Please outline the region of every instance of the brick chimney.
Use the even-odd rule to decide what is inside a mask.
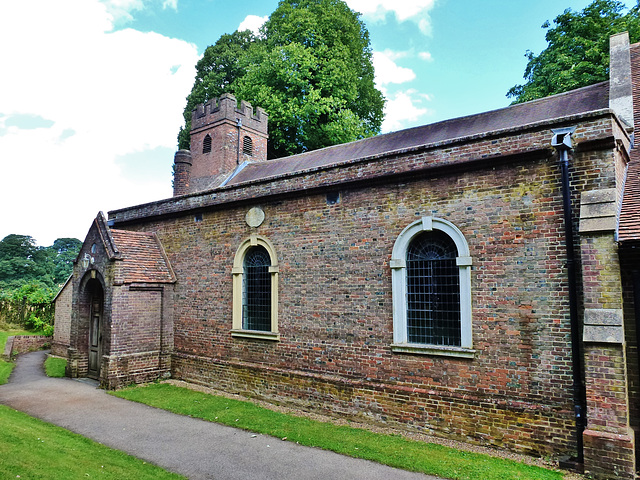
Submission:
[[[174,159],[173,186],[173,196],[177,196],[185,194],[189,192],[189,183],[192,164],[191,151],[182,149],[176,152]]]

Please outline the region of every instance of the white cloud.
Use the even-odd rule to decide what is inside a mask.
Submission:
[[[97,0],[104,6],[114,22],[118,24],[125,23],[133,19],[132,12],[139,11],[152,5],[161,2],[162,9],[172,9],[177,11],[178,5],[178,0]]]
[[[426,51],[422,52],[419,52],[418,55],[420,59],[427,61],[431,61],[433,60],[432,55],[430,52]]]
[[[165,9],[169,8],[173,10],[177,11],[178,4],[178,0],[164,0],[162,5],[163,9]]]
[[[98,210],[107,210],[170,196],[171,151],[175,149],[177,132],[181,123],[185,97],[191,88],[198,58],[196,46],[183,41],[129,29],[113,31],[114,7],[126,12],[139,7],[143,2],[127,0],[109,2],[109,6],[96,0],[68,0],[64,2],[45,0],[23,0],[0,3],[0,44],[13,46],[0,49],[0,62],[4,71],[16,73],[3,76],[3,86],[0,90],[0,151],[3,159],[0,180],[0,239],[11,233],[31,235],[42,245],[49,245],[58,237],[74,236],[82,239]],[[158,158],[158,166],[165,173],[149,172],[147,181],[134,184],[123,176],[116,159],[120,156],[163,147],[170,158]],[[44,119],[29,128],[20,128],[12,118]],[[164,174],[162,184],[156,179]]]
[[[268,16],[261,17],[254,15],[248,15],[240,24],[237,31],[251,30],[254,34],[258,34],[261,26],[268,20]]]
[[[381,127],[383,132],[387,132],[396,131],[407,127],[408,124],[417,122],[420,118],[432,112],[428,108],[422,107],[422,103],[430,99],[428,95],[420,93],[413,89],[403,91],[399,91],[391,95],[386,94],[387,101],[385,105],[385,118]]]
[[[376,81],[377,85],[382,86],[391,83],[399,84],[409,82],[416,78],[416,74],[412,69],[399,66],[392,60],[405,56],[404,52],[395,52],[390,50],[386,50],[382,52],[373,52],[372,59],[375,71]]]
[[[389,13],[393,13],[399,22],[403,22],[409,20],[415,22],[423,34],[427,35],[431,35],[431,25],[429,13],[434,7],[437,0],[347,0],[346,1],[350,8],[362,14],[373,21],[383,21]]]

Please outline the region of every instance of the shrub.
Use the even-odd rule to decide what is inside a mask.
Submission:
[[[54,326],[47,321],[43,320],[39,317],[32,313],[31,313],[25,322],[25,326],[30,329],[34,331],[42,331],[44,336],[52,336],[54,332]]]

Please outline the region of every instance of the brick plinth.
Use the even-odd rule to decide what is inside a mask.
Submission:
[[[62,357],[66,358],[68,349],[68,345],[63,343],[57,342],[55,342],[55,341],[51,343],[51,354],[58,357]]]
[[[584,445],[585,473],[596,479],[635,479],[635,442],[634,433],[630,428],[627,435],[591,430],[585,430],[583,435]]]
[[[88,367],[88,360],[86,356],[81,354],[78,349],[72,348],[68,348],[66,357],[68,359],[65,373],[67,377],[76,378],[84,377],[87,375]]]
[[[548,455],[569,454],[576,448],[571,443],[572,422],[568,412],[559,412],[545,406],[509,401],[491,396],[474,396],[461,391],[425,388],[402,384],[380,383],[301,371],[277,369],[262,365],[228,362],[175,353],[172,362],[173,377],[227,391],[280,404],[286,404],[299,409],[344,417],[375,424],[389,425],[480,445],[499,447],[534,455]]]
[[[126,355],[110,356],[104,356],[102,363],[103,367],[101,371],[101,385],[108,389],[119,389],[130,385],[151,382],[169,375],[171,363],[171,358],[169,354],[163,354],[158,351],[153,351]]]

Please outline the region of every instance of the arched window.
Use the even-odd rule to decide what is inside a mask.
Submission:
[[[460,285],[458,268],[456,264],[457,250],[453,241],[445,234],[437,230],[420,234],[411,241],[407,250],[406,261],[407,305],[407,338],[409,343],[460,346]]]
[[[266,238],[253,235],[241,244],[235,256],[233,270],[233,323],[232,336],[278,340],[278,274],[279,270],[273,245]]]
[[[208,133],[204,138],[203,143],[203,154],[208,153],[210,153],[212,149],[212,141],[211,137]]]
[[[258,245],[247,250],[244,260],[243,273],[243,293],[242,316],[242,328],[248,330],[271,331],[271,280],[269,270],[271,263],[269,255],[265,248]]]
[[[391,260],[393,293],[394,337],[393,350],[399,352],[434,354],[469,357],[473,357],[471,327],[471,290],[470,279],[471,259],[466,241],[460,230],[448,221],[431,217],[426,217],[406,227],[395,242]]]
[[[252,143],[252,139],[248,136],[244,136],[243,141],[243,154],[250,156],[252,156],[253,148]]]

